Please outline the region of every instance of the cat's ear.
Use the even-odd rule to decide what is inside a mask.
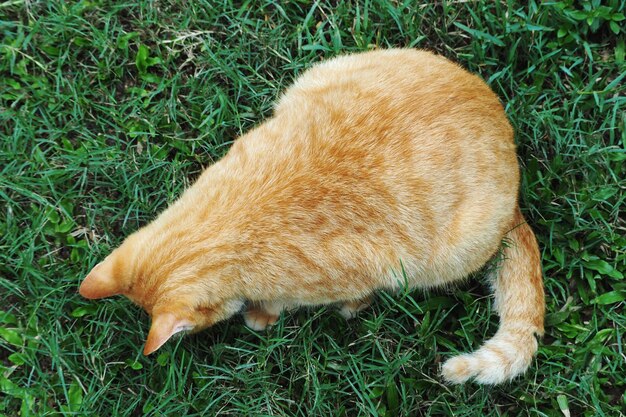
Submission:
[[[158,349],[175,334],[179,332],[193,329],[194,327],[193,323],[186,319],[181,319],[172,313],[162,313],[153,317],[150,330],[146,342],[143,353],[145,355],[149,355]]]
[[[80,285],[79,292],[83,297],[90,299],[98,299],[120,294],[122,293],[121,285],[115,278],[113,275],[110,261],[105,260],[94,267]]]

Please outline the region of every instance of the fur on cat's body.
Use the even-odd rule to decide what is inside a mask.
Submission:
[[[484,383],[500,383],[526,370],[538,345],[533,334],[543,332],[544,300],[537,242],[517,207],[519,175],[512,130],[497,97],[480,79],[443,58],[424,51],[395,49],[345,56],[326,61],[303,74],[279,101],[272,117],[237,140],[224,158],[207,169],[192,187],[154,221],[130,237],[89,274],[80,289],[90,299],[122,293],[147,310],[153,321],[144,353],[153,352],[179,330],[199,330],[235,314],[247,302],[246,323],[257,330],[274,323],[282,310],[303,305],[342,303],[345,317],[364,307],[375,290],[400,288],[406,279],[411,287],[432,287],[459,280],[482,267],[498,251],[504,238],[508,240],[494,288],[502,325],[496,336],[473,354],[454,357],[443,366],[444,377],[458,383],[473,377]]]

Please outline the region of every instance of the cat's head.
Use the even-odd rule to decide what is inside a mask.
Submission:
[[[199,331],[233,315],[241,309],[243,302],[229,294],[226,288],[220,285],[220,280],[204,276],[199,276],[199,272],[206,268],[189,259],[179,265],[176,258],[181,256],[167,249],[159,252],[150,249],[151,243],[132,235],[127,241],[94,267],[80,285],[79,292],[84,298],[97,299],[118,295],[124,295],[136,304],[144,308],[151,318],[152,322],[143,353],[147,355],[155,351],[176,333],[183,331]],[[212,270],[217,278],[216,271]]]

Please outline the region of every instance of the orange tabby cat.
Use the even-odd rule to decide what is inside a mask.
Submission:
[[[315,66],[300,77],[278,102],[273,117],[237,140],[224,158],[212,166],[177,201],[150,224],[136,232],[91,271],[79,289],[84,298],[98,298],[122,294],[144,308],[153,320],[143,353],[150,354],[181,330],[199,331],[244,309],[245,324],[258,331],[276,322],[281,311],[299,306],[338,303],[344,316],[350,317],[367,305],[373,293],[380,289],[394,290],[403,286],[402,270],[412,287],[434,287],[460,280],[489,262],[506,238],[501,265],[494,280],[495,306],[502,320],[498,332],[476,352],[451,358],[443,365],[443,377],[456,384],[471,378],[486,384],[505,382],[526,370],[538,346],[534,335],[543,333],[544,301],[539,253],[536,238],[517,207],[519,172],[511,128],[499,100],[483,81],[445,59],[425,51],[392,49],[339,57]]]

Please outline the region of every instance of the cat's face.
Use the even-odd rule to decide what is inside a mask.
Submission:
[[[147,355],[155,351],[176,333],[183,331],[197,332],[206,328],[219,321],[229,318],[241,309],[244,302],[236,299],[222,300],[219,294],[207,294],[206,281],[195,284],[188,278],[182,282],[173,278],[181,271],[168,270],[169,276],[160,276],[159,264],[165,261],[161,259],[144,259],[141,263],[136,258],[146,258],[134,247],[132,240],[125,243],[92,269],[80,286],[79,292],[84,298],[97,299],[122,294],[144,309],[151,316],[152,322],[143,353]]]

